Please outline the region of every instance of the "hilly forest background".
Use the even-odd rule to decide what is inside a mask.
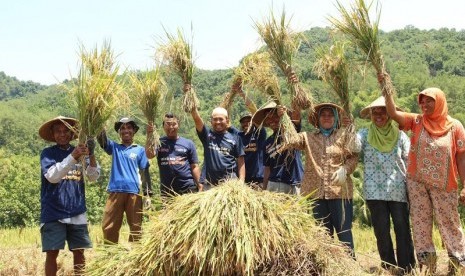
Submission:
[[[45,121],[59,115],[75,116],[73,102],[65,88],[70,82],[66,81],[58,85],[47,86],[29,81],[21,81],[0,71],[0,211],[0,228],[22,227],[37,225],[40,211],[40,171],[39,156],[42,149],[49,144],[38,137],[38,128]],[[381,33],[381,47],[397,93],[397,103],[406,111],[418,112],[416,97],[419,91],[432,86],[441,88],[446,94],[451,116],[465,123],[465,30],[458,31],[454,29],[422,30],[407,25],[404,29]],[[301,45],[296,62],[296,70],[300,80],[311,92],[316,103],[328,101],[338,102],[329,87],[319,79],[312,69],[316,59],[316,50],[321,47],[330,47],[333,42],[333,37],[329,28],[313,28],[303,33],[307,40]],[[368,122],[357,117],[361,109],[381,95],[372,69],[355,50],[351,55],[354,61],[350,84],[352,114],[356,119],[357,128],[365,126]],[[200,111],[207,124],[210,111],[223,100],[224,93],[228,92],[232,79],[232,70],[216,70],[210,71],[198,69],[194,74],[193,85],[201,101]],[[110,166],[110,158],[98,147],[96,153],[102,169],[102,174],[98,182],[87,183],[87,194],[88,217],[91,223],[99,224],[102,215]],[[203,149],[196,135],[190,115],[183,112],[178,101],[182,92],[181,80],[173,74],[168,73],[163,76],[167,81],[170,92],[162,108],[162,113],[170,111],[182,116],[180,134],[191,139],[196,143],[200,158],[202,158]],[[356,222],[365,225],[369,223],[367,211],[360,196],[363,173],[363,169],[361,164],[353,175],[358,192],[355,196],[355,212]],[[122,106],[115,118],[128,114],[137,119],[141,126],[140,132],[136,134],[136,142],[143,144],[145,140],[145,130],[143,118],[137,110]],[[246,110],[241,98],[236,100],[231,109],[232,124],[238,126],[238,116]],[[158,187],[158,168],[155,160],[151,160],[152,183]],[[259,106],[267,100],[252,91],[245,91]],[[109,122],[108,133],[113,140],[118,138],[112,127],[113,122]],[[284,94],[286,87],[284,78],[280,74]],[[309,123],[304,121],[304,130],[311,130]],[[124,82],[126,72],[120,76]],[[463,208],[460,213],[465,214]]]

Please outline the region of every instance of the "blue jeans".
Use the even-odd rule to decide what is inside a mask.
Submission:
[[[383,262],[382,266],[386,268],[390,265],[398,266],[408,272],[415,266],[415,257],[409,222],[409,211],[408,204],[404,202],[387,201],[379,200],[366,200],[366,202],[371,214],[371,219],[377,241],[378,250],[380,257]],[[393,244],[390,233],[390,224],[391,218],[394,225],[394,230],[396,239],[397,251],[396,249],[397,262],[394,253]]]
[[[318,199],[314,201],[313,214],[314,218],[322,222],[322,223],[328,230],[332,238],[335,231],[337,235],[339,240],[349,247],[351,251],[351,255],[354,256],[354,246],[353,237],[351,229],[352,228],[353,212],[353,204],[351,199]]]

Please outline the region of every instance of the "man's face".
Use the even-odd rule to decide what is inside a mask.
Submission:
[[[133,127],[132,124],[126,123],[122,125],[119,130],[119,134],[124,145],[125,144],[132,144],[135,132]]]
[[[61,122],[57,123],[52,126],[52,130],[53,136],[58,146],[67,146],[71,140],[73,135],[72,136],[72,131]]]
[[[217,132],[221,133],[227,130],[227,129],[229,125],[229,121],[228,117],[224,115],[214,114],[211,118],[211,124],[214,131]]]
[[[333,127],[335,120],[334,114],[331,108],[325,108],[323,110],[322,108],[319,118],[319,126],[324,129],[330,129]]]
[[[163,122],[163,128],[167,137],[172,138],[177,138],[178,136],[179,123],[178,122],[176,118],[165,118]]]
[[[251,119],[252,118],[246,117],[244,118],[240,121],[241,129],[243,132],[247,132],[249,128],[251,120]]]

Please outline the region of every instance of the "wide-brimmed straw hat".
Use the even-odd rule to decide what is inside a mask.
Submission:
[[[119,121],[114,124],[114,128],[116,132],[119,132],[119,130],[123,124],[130,124],[132,125],[134,129],[134,133],[137,133],[138,129],[139,131],[139,127],[132,118],[124,117],[119,120]]]
[[[339,106],[333,103],[328,103],[321,103],[315,106],[314,108],[314,112],[309,115],[309,121],[314,127],[318,127],[318,115],[321,109],[324,108],[330,107],[331,108],[335,108],[338,113],[339,118],[341,117],[340,115],[344,112],[342,107]]]
[[[386,105],[384,96],[381,96],[378,98],[360,111],[360,117],[366,119],[370,119],[371,114],[370,113],[371,108],[378,107],[385,107]],[[403,110],[396,106],[396,110],[402,111]]]
[[[77,120],[73,118],[61,116],[58,116],[42,124],[39,129],[39,136],[43,139],[50,142],[56,142],[54,137],[53,134],[52,129],[53,125],[57,124],[58,123],[62,123],[67,127],[72,130],[72,140],[76,139],[78,135],[76,128],[77,123],[78,125],[78,120]]]
[[[275,112],[277,108],[275,107],[277,106],[275,102],[270,102],[263,107],[256,111],[252,117],[252,119],[251,120],[254,125],[258,127],[265,124],[264,123],[265,117],[268,116],[269,112]]]

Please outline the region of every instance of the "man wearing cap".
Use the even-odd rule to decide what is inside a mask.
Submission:
[[[299,150],[290,149],[279,152],[279,150],[282,146],[282,136],[280,125],[280,119],[284,114],[285,108],[281,106],[277,106],[275,102],[271,102],[254,114],[252,121],[256,127],[265,126],[270,128],[274,132],[271,136],[267,138],[264,144],[264,154],[262,162],[264,167],[263,188],[269,191],[300,195],[300,186],[302,179],[303,171],[303,167],[301,159],[301,154]],[[291,118],[298,133],[301,128],[300,118],[295,121],[295,112],[291,112]]]
[[[378,251],[382,262],[381,266],[386,269],[401,268],[403,273],[409,273],[415,266],[415,258],[412,238],[410,229],[408,200],[406,183],[407,161],[410,148],[410,142],[408,136],[398,128],[397,124],[388,116],[384,97],[381,96],[359,112],[362,118],[371,120],[371,125],[358,131],[357,138],[361,145],[361,152],[363,156],[364,172],[363,195],[371,214],[371,219],[377,242]],[[394,225],[394,231],[396,239],[396,251],[394,248],[391,236],[391,218]]]
[[[211,119],[211,124],[212,128],[207,127],[204,123],[196,107],[191,113],[192,118],[193,118],[198,136],[204,148],[204,156],[205,178],[201,177],[204,186],[204,190],[208,190],[211,185],[217,185],[222,181],[231,178],[238,178],[243,181],[245,180],[244,152],[242,142],[238,136],[233,134],[228,131],[229,123],[228,111],[220,106],[212,110]],[[184,90],[188,89],[185,84]]]
[[[241,126],[241,130],[238,134],[242,141],[244,148],[245,155],[244,159],[245,163],[245,183],[256,183],[261,185],[263,181],[263,173],[264,169],[263,164],[263,159],[266,137],[266,130],[263,128],[258,129],[253,125],[251,125],[251,121],[252,115],[249,113],[245,113],[240,117],[239,121]]]
[[[57,275],[57,259],[60,249],[64,249],[66,241],[69,249],[73,254],[75,275],[82,275],[85,263],[84,249],[92,247],[87,224],[84,177],[84,173],[90,181],[96,181],[101,173],[94,155],[95,142],[91,138],[85,145],[81,144],[75,147],[69,142],[77,137],[77,119],[60,116],[44,123],[39,129],[39,135],[46,141],[55,143],[55,145],[45,148],[40,154],[41,172],[41,207],[40,226],[42,245],[42,251],[46,252],[45,275]],[[80,162],[83,157],[84,161]]]
[[[121,138],[121,144],[107,138],[104,130],[98,137],[98,141],[103,150],[108,154],[112,156],[112,164],[110,178],[107,190],[109,194],[105,207],[102,224],[103,235],[105,243],[118,243],[119,237],[119,232],[122,224],[124,213],[126,214],[126,219],[130,229],[129,242],[140,240],[142,217],[142,198],[140,195],[140,177],[142,181],[142,187],[144,196],[152,196],[150,177],[148,172],[149,166],[145,148],[134,143],[134,136],[137,132],[139,128],[133,119],[124,117],[114,124],[114,128]]]
[[[159,138],[160,144],[156,149],[148,151],[146,156],[150,159],[156,156],[159,169],[161,183],[160,188],[161,196],[165,197],[201,191],[203,187],[200,183],[200,174],[199,163],[196,150],[195,145],[192,141],[178,135],[179,125],[179,120],[177,116],[171,113],[166,113],[162,123],[164,131],[166,135]],[[153,125],[147,126],[147,135],[152,135],[154,130]]]

